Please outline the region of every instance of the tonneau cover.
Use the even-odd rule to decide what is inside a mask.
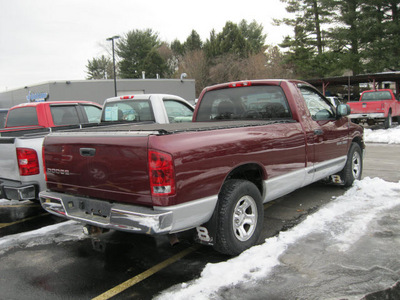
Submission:
[[[271,124],[282,123],[294,122],[296,121],[285,119],[280,120],[247,120],[227,121],[205,122],[188,122],[165,124],[125,124],[117,125],[106,127],[94,127],[90,128],[80,129],[79,132],[104,132],[127,131],[125,132],[134,131],[159,132],[159,134],[170,134],[178,132],[195,131],[202,131],[222,129],[227,128],[233,128],[255,126],[259,126]]]

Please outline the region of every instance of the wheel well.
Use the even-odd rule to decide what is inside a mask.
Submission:
[[[352,141],[352,143],[357,143],[360,147],[360,148],[363,152],[364,148],[365,148],[363,143],[361,137],[355,137]]]
[[[242,179],[247,180],[255,184],[258,189],[259,190],[261,195],[263,195],[263,181],[264,173],[262,168],[260,165],[253,163],[249,164],[248,164],[240,166],[231,171],[227,177],[226,180],[233,179]]]

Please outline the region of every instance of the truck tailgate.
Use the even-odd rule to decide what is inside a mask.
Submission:
[[[1,147],[0,158],[0,178],[6,178],[12,180],[20,180],[19,168],[18,167],[16,150],[15,143],[15,138],[0,137],[0,142]]]
[[[111,201],[123,202],[133,204],[152,205],[149,184],[147,167],[147,153],[148,133],[121,133],[97,134],[93,132],[89,134],[81,133],[55,133],[46,137],[44,144],[44,154],[48,188],[54,191]]]
[[[377,102],[373,101],[375,102],[349,102],[349,104],[351,108],[351,113],[354,114],[359,114],[372,113],[381,112],[382,104],[384,102]]]

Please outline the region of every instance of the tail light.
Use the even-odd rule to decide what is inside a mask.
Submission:
[[[27,148],[17,148],[16,150],[19,169],[20,175],[23,176],[34,175],[39,174],[40,170],[39,166],[39,162],[37,154],[35,150]]]
[[[229,84],[229,86],[230,88],[241,87],[251,86],[251,82],[247,81],[243,82],[234,82]]]
[[[175,178],[173,162],[171,154],[150,150],[148,154],[149,172],[151,192],[153,196],[164,196],[171,195],[175,194]]]

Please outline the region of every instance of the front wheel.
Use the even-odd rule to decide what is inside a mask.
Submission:
[[[217,208],[218,225],[217,230],[216,239],[214,247],[219,252],[230,255],[237,255],[256,244],[262,231],[263,216],[264,214],[261,196],[260,192],[254,184],[245,180],[230,180],[225,183],[220,192]]]
[[[347,161],[345,166],[341,173],[341,175],[343,182],[344,186],[347,187],[351,186],[355,180],[361,180],[363,166],[362,155],[361,147],[356,143],[352,143],[349,151]]]

